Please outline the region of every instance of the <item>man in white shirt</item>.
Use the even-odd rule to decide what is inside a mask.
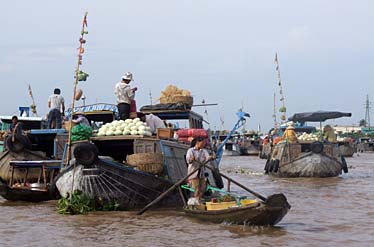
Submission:
[[[54,90],[54,94],[51,95],[48,100],[48,107],[50,110],[48,116],[48,127],[49,129],[54,128],[60,129],[62,126],[62,114],[64,114],[65,108],[64,102],[64,98],[60,95],[61,92],[59,88],[55,88]]]
[[[138,117],[139,117],[141,121],[146,122],[149,127],[150,127],[152,134],[156,134],[158,128],[166,128],[165,124],[164,123],[159,117],[152,114],[146,115],[142,113],[138,113]]]
[[[132,73],[128,72],[122,77],[122,80],[115,85],[115,88],[114,93],[116,97],[119,114],[120,119],[123,120],[130,118],[130,110],[131,100],[134,100],[135,96],[135,92],[137,91],[137,88],[131,88],[129,84],[133,79]]]

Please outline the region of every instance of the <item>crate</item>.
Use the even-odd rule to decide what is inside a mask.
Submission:
[[[169,128],[158,128],[157,131],[157,138],[160,139],[172,139],[174,134],[174,133],[173,129]]]
[[[228,209],[230,207],[236,207],[237,205],[236,201],[233,201],[229,202],[224,202],[216,203],[210,202],[206,202],[206,207],[208,211],[215,210],[219,210]]]

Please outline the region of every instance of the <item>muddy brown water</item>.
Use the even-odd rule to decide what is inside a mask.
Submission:
[[[276,227],[257,227],[207,223],[185,217],[183,213],[171,210],[146,212],[143,216],[138,216],[133,212],[99,212],[76,216],[67,216],[59,215],[56,210],[56,201],[35,204],[10,202],[0,199],[0,246],[374,246],[374,163],[374,154],[366,154],[346,159],[350,169],[349,173],[336,178],[313,179],[307,178],[277,178],[269,176],[263,174],[264,161],[254,157],[224,157],[221,167],[222,171],[245,185],[261,194],[267,196],[273,193],[284,193],[292,207],[288,214]],[[232,189],[241,192],[239,188],[233,187]]]

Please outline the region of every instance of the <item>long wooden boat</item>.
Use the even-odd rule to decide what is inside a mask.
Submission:
[[[184,209],[185,215],[196,218],[200,220],[205,221],[216,223],[227,223],[243,225],[273,226],[280,222],[284,217],[287,213],[291,207],[287,201],[286,197],[282,194],[275,194],[267,198],[266,202],[259,202],[251,204],[246,206],[234,207],[225,209],[217,210],[206,210],[187,208]]]
[[[61,159],[63,155],[64,145],[66,142],[67,137],[63,130],[45,130],[37,129],[28,131],[28,135],[24,137],[31,142],[32,146],[25,145],[25,143],[16,138],[11,149],[4,151],[0,154],[0,196],[7,200],[14,201],[24,201],[37,202],[55,199],[60,196],[50,189],[54,178],[58,173],[60,169]]]
[[[32,188],[28,186],[22,187],[10,187],[9,185],[2,181],[0,181],[0,196],[7,200],[12,201],[20,201],[35,202],[39,202],[57,199],[58,198],[58,194],[53,193],[49,188]]]
[[[274,148],[271,158],[267,160],[266,164],[264,169],[266,173],[277,175],[284,177],[332,177],[339,176],[343,171],[347,174],[348,170],[344,157],[340,156],[336,144],[331,143],[309,142],[290,143],[284,142],[280,142]]]
[[[240,146],[240,154],[243,155],[259,155],[260,153],[260,145],[258,141],[244,141],[246,142],[242,142],[239,146]]]

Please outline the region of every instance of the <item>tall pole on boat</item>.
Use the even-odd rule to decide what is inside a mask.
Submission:
[[[274,129],[277,129],[278,125],[277,120],[276,103],[276,95],[274,92],[273,101],[273,115],[272,115],[274,123]]]
[[[79,38],[80,45],[78,49],[78,54],[77,65],[75,71],[75,78],[73,90],[73,95],[71,113],[69,123],[70,129],[69,127],[68,138],[67,159],[67,163],[68,163],[71,157],[71,146],[72,126],[72,121],[74,112],[76,96],[76,92],[78,83],[81,80],[85,80],[88,75],[81,71],[80,70],[80,65],[82,65],[82,61],[84,50],[83,46],[86,42],[85,38],[84,40],[84,35],[89,33],[84,29],[87,27],[87,16],[88,12],[86,12],[83,19],[80,40]]]
[[[365,106],[366,110],[365,117],[365,121],[368,128],[368,132],[370,132],[370,116],[371,102],[369,100],[369,95],[367,95],[366,100]]]
[[[285,99],[283,93],[282,83],[281,80],[279,64],[278,59],[277,53],[275,53],[275,60],[277,76],[279,89],[281,105],[282,105],[279,110],[281,113],[281,123],[284,123],[286,120],[286,114]]]

